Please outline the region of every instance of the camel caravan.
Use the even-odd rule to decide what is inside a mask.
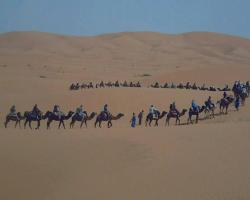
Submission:
[[[228,95],[226,91],[224,91],[223,96],[220,100],[214,103],[210,95],[201,107],[196,104],[195,100],[192,100],[191,105],[189,109],[185,109],[185,108],[180,111],[177,108],[174,101],[170,106],[168,111],[164,111],[160,112],[154,105],[151,105],[149,109],[149,113],[146,115],[145,126],[150,126],[154,120],[154,126],[158,126],[159,120],[165,118],[165,126],[169,126],[171,119],[175,119],[175,124],[180,126],[181,122],[181,118],[187,114],[187,123],[185,124],[193,123],[193,115],[195,118],[194,120],[196,124],[200,120],[199,116],[203,113],[206,115],[206,119],[215,118],[216,103],[219,107],[219,114],[227,114],[229,106],[233,104],[236,110],[239,110],[240,105],[244,106],[246,98],[248,98],[250,90],[248,82],[246,84],[242,84],[236,81],[232,89],[233,91],[233,95]],[[55,121],[58,122],[58,128],[61,128],[61,125],[65,130],[65,121],[70,120],[70,128],[74,127],[75,123],[79,122],[81,129],[84,124],[86,128],[88,127],[87,123],[95,118],[94,127],[98,127],[101,128],[103,123],[106,122],[108,128],[111,128],[113,124],[112,122],[120,119],[125,116],[123,113],[119,113],[116,115],[111,114],[108,108],[108,104],[105,104],[102,110],[98,114],[95,112],[88,113],[81,104],[75,111],[76,112],[70,111],[66,113],[62,112],[59,106],[57,105],[54,106],[53,111],[48,111],[44,113],[39,109],[37,105],[33,107],[32,111],[26,111],[23,116],[21,112],[17,112],[15,106],[11,106],[10,113],[6,117],[4,124],[5,128],[7,128],[9,121],[15,121],[15,127],[19,126],[21,129],[21,121],[24,120],[24,129],[28,125],[31,130],[32,128],[31,124],[34,120],[37,124],[36,129],[39,129],[42,120],[47,120],[47,129],[51,129],[50,128],[51,123]],[[134,112],[131,121],[131,127],[136,127],[137,123],[137,118]],[[138,126],[142,125],[143,115],[144,111],[139,113],[138,118],[139,121]]]
[[[133,82],[129,82],[125,81],[121,83],[117,80],[116,82],[110,82],[112,81],[106,82],[100,81],[102,82],[93,84],[93,82],[85,83],[79,84],[81,83],[72,83],[69,88],[70,88],[70,90],[90,89],[99,88],[111,88],[128,87],[133,87],[137,88],[141,87],[141,83],[139,81],[135,83]]]
[[[155,88],[175,89],[182,89],[193,90],[210,91],[223,91],[227,92],[232,90],[226,83],[225,87],[221,88],[213,86],[207,86],[204,84],[201,86],[197,86],[197,84],[195,83],[191,84],[190,82],[184,83],[182,83],[176,84],[172,82],[171,84],[167,82],[165,84],[161,85],[160,86],[159,82],[155,82],[154,84],[150,85],[150,87]]]
[[[178,83],[180,84],[170,83],[166,82],[166,83],[162,85],[158,82],[156,82],[152,84],[148,87],[154,88],[175,89],[197,90],[204,91],[213,91],[211,92],[219,91],[228,92],[233,90],[233,88],[230,88],[229,85],[225,84],[225,86],[221,88],[219,87],[212,86],[208,86],[204,84],[200,86],[199,86],[195,83],[193,83],[193,84],[189,82],[185,83]],[[133,82],[129,82],[125,81],[120,83],[118,80],[114,82],[108,81],[110,82],[105,82],[101,81],[100,83],[96,83],[94,84],[93,82],[85,83],[79,84],[81,83],[72,83],[69,88],[71,90],[78,90],[100,88],[112,88],[127,87],[131,88],[133,87],[138,88],[142,87],[142,85],[139,81],[135,83]],[[249,81],[247,81],[245,85],[247,89],[248,87],[249,89]]]

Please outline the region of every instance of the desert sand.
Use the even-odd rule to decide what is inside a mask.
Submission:
[[[183,200],[246,200],[250,199],[250,162],[248,158],[250,147],[250,104],[248,98],[245,106],[238,112],[231,106],[228,115],[218,115],[214,119],[202,120],[198,124],[186,125],[187,115],[180,119],[183,125],[175,126],[173,119],[169,127],[165,127],[165,118],[161,120],[158,127],[145,128],[144,126],[133,129],[128,126],[133,112],[137,113],[143,109],[148,113],[148,107],[153,104],[162,111],[168,111],[170,103],[174,101],[179,109],[189,108],[192,98],[202,105],[210,94],[215,101],[222,97],[222,92],[212,92],[147,88],[153,81],[166,82],[190,82],[202,83],[223,87],[226,83],[232,84],[234,80],[246,81],[250,79],[250,40],[216,33],[189,33],[177,35],[170,35],[158,33],[119,33],[88,37],[77,37],[35,32],[13,32],[0,35],[0,173],[0,199],[9,200],[17,199],[24,200],[66,200],[70,199],[145,200],[160,199]],[[104,125],[102,129],[94,128],[93,121],[88,122],[88,128],[79,129],[79,122],[74,129],[69,129],[69,121],[66,122],[66,130],[57,130],[58,122],[53,122],[51,130],[46,130],[46,122],[42,121],[41,130],[15,129],[12,122],[6,130],[3,123],[11,105],[15,104],[19,112],[30,111],[35,103],[43,111],[52,110],[54,104],[59,104],[64,112],[74,109],[82,103],[88,112],[99,112],[106,102],[109,106],[110,111],[115,114],[122,112],[126,116],[113,124],[110,130]],[[111,88],[74,91],[69,91],[69,85],[74,82],[91,81],[142,81],[143,88]]]

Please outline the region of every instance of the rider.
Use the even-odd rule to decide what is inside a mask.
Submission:
[[[209,109],[211,109],[215,107],[215,105],[212,101],[211,96],[210,95],[208,99],[205,103],[206,107]]]
[[[195,82],[192,87],[193,89],[197,89],[196,82]]]
[[[18,115],[17,114],[15,105],[13,105],[10,109],[10,114],[8,115],[12,116],[17,117],[18,120]]]
[[[119,87],[119,82],[118,79],[115,83],[115,87]]]
[[[153,115],[153,116],[157,116],[159,111],[158,111],[154,105],[151,105],[149,109],[149,113]]]
[[[105,104],[102,111],[107,117],[111,114],[110,113],[108,110],[108,106],[109,105]]]
[[[191,105],[191,109],[195,112],[199,111],[199,107],[194,100],[192,100]]]
[[[170,112],[172,113],[176,113],[178,116],[180,113],[176,107],[175,102],[174,101],[171,105],[170,103]]]
[[[86,112],[85,110],[84,112],[83,105],[80,105],[80,106],[76,108],[75,114],[80,115],[78,116],[83,117]]]
[[[58,116],[59,119],[61,119],[61,113],[59,105],[54,105],[53,112],[54,115]]]
[[[123,85],[124,87],[128,87],[128,84],[126,80],[125,80]]]
[[[32,114],[38,118],[38,116],[40,113],[41,112],[38,107],[37,104],[35,104],[32,110]]]
[[[138,81],[136,85],[136,87],[141,87],[141,85],[139,81]]]

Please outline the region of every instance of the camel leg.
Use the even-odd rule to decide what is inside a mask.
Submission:
[[[62,121],[63,127],[65,129],[66,129],[65,126],[64,121]]]
[[[38,130],[40,127],[40,119],[39,121],[38,119],[37,124],[36,130]]]
[[[101,128],[101,121],[99,121],[99,128]]]
[[[51,121],[49,119],[47,122],[47,129],[51,128],[50,127],[50,125]]]
[[[196,123],[198,123],[199,115],[196,115]]]
[[[4,124],[5,126],[6,129],[9,121],[6,117],[6,120]]]
[[[193,123],[192,120],[192,116],[190,116],[189,115],[187,124],[192,123]]]
[[[30,129],[32,129],[31,125],[31,121],[29,121],[29,125]]]
[[[60,129],[62,122],[60,119],[58,126],[58,129]]]
[[[84,122],[85,124],[86,129],[87,127],[87,120],[85,120]]]
[[[73,119],[70,124],[70,128],[73,128],[75,121]]]
[[[15,129],[18,123],[18,120],[16,120],[15,127]]]
[[[18,121],[19,127],[20,129],[21,127],[21,120]]]
[[[82,119],[80,126],[80,128],[82,128],[84,121]]]
[[[26,129],[26,127],[28,120],[26,118],[24,125],[24,129]]]
[[[179,124],[180,126],[180,120],[177,116],[176,121],[176,125]]]
[[[96,129],[97,121],[98,120],[96,120],[94,125]]]
[[[108,128],[111,128],[112,126],[112,122],[110,120],[108,123]]]

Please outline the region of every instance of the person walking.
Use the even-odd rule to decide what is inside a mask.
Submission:
[[[136,126],[136,117],[135,113],[133,113],[132,118],[130,121],[132,129],[133,128],[137,127]]]
[[[138,121],[139,119],[138,125],[141,126],[144,112],[144,110],[142,110],[138,115]]]

